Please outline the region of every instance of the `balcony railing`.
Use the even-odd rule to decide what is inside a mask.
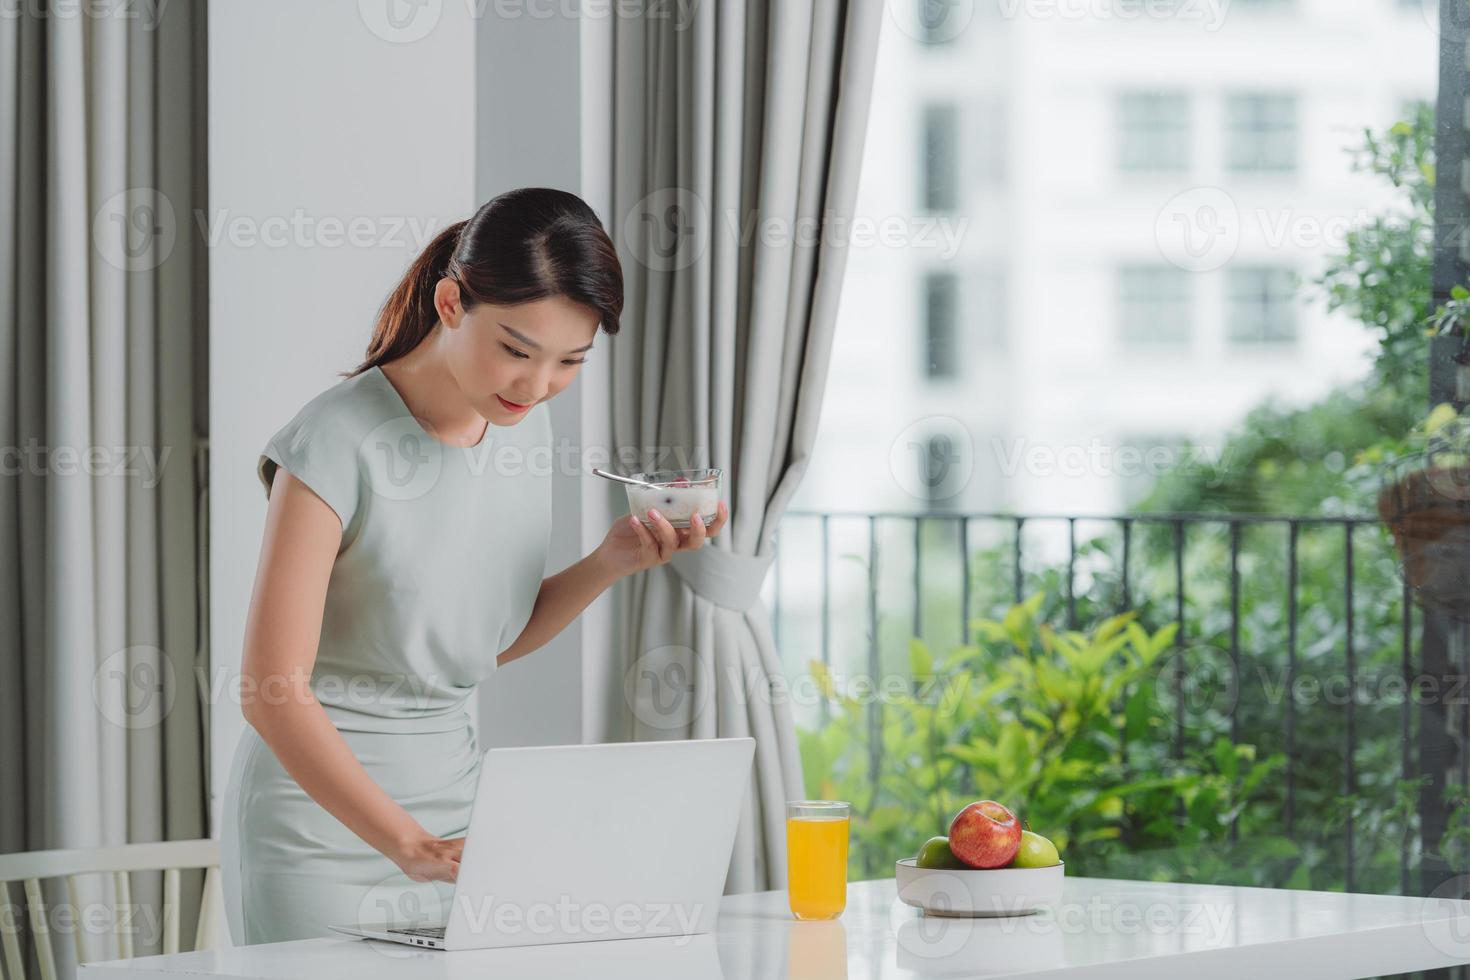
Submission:
[[[1314,783],[1314,806],[1322,806],[1323,762],[1334,763],[1341,806],[1341,886],[1352,891],[1358,884],[1359,805],[1395,778],[1408,783],[1421,777],[1415,763],[1415,613],[1384,528],[1373,518],[1223,514],[1137,514],[1095,517],[946,512],[911,513],[794,511],[779,529],[772,579],[775,628],[782,649],[799,651],[788,669],[798,670],[811,658],[833,668],[834,612],[849,631],[859,615],[866,620],[866,669],[874,679],[883,673],[885,630],[891,640],[900,624],[884,609],[911,603],[913,619],[905,631],[921,639],[942,625],[925,613],[926,591],[955,590],[952,637],[969,643],[972,618],[1051,585],[1059,591],[1056,613],[1069,628],[1083,628],[1107,615],[1137,609],[1149,629],[1177,624],[1176,648],[1218,643],[1237,686],[1226,720],[1231,743],[1268,744],[1286,756],[1279,783],[1259,805],[1275,807],[1285,836],[1292,839],[1303,816],[1302,785]],[[1297,689],[1305,660],[1314,675],[1330,669],[1349,695],[1325,713],[1301,708]],[[1180,658],[1175,660],[1173,754],[1182,757],[1192,732]],[[1303,758],[1299,750],[1303,724],[1332,726],[1341,759]],[[866,566],[866,582],[833,595],[834,540],[840,530],[843,552]],[[1258,661],[1262,679],[1283,668],[1284,697],[1246,698],[1244,680]],[[1406,693],[1401,699],[1358,695],[1366,658],[1378,692],[1396,671]],[[1398,872],[1400,890],[1413,894],[1415,842],[1406,829]],[[1241,604],[1249,592],[1256,611],[1247,643]],[[891,565],[907,563],[903,596],[896,595]],[[875,775],[881,766],[882,738],[873,737],[869,762]],[[1371,773],[1361,767],[1365,735],[1373,744]],[[1384,762],[1383,747],[1398,742],[1393,767]],[[947,554],[951,571],[934,570],[937,554]],[[1447,807],[1441,793],[1420,806]],[[1463,712],[1455,726],[1470,735]],[[829,707],[822,701],[820,721],[827,721]],[[798,615],[806,622],[804,632],[791,620]]]

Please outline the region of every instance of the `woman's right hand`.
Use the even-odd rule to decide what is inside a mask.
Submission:
[[[443,839],[429,835],[412,840],[397,849],[390,857],[411,880],[418,882],[437,881],[456,882],[465,837]]]

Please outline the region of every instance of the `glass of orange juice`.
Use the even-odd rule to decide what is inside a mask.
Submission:
[[[787,802],[788,893],[791,911],[800,920],[823,920],[837,918],[845,910],[851,804],[842,801],[808,800]]]

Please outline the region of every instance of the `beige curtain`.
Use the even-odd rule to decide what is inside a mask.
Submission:
[[[21,4],[0,20],[0,443],[0,841],[4,852],[207,836],[206,746],[203,660],[200,439],[205,430],[205,264],[191,212],[204,203],[204,4],[149,5]],[[137,904],[161,899],[157,876],[137,876],[132,897]],[[69,936],[57,950],[71,956]]]
[[[619,586],[629,736],[635,739],[755,736],[755,769],[726,884],[726,893],[785,887],[784,802],[805,795],[791,712],[780,696],[781,662],[759,592],[772,558],[771,539],[811,454],[829,363],[845,250],[829,231],[845,227],[854,204],[883,4],[864,0],[724,0],[714,5],[671,6],[664,14],[616,20],[613,221],[628,282],[623,334],[613,339],[613,442],[621,464],[640,468],[718,466],[724,469],[731,522],[720,539]]]

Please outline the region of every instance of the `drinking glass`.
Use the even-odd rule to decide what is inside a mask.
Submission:
[[[788,893],[791,911],[797,919],[810,920],[834,919],[845,909],[851,806],[843,801],[807,800],[787,802]]]

